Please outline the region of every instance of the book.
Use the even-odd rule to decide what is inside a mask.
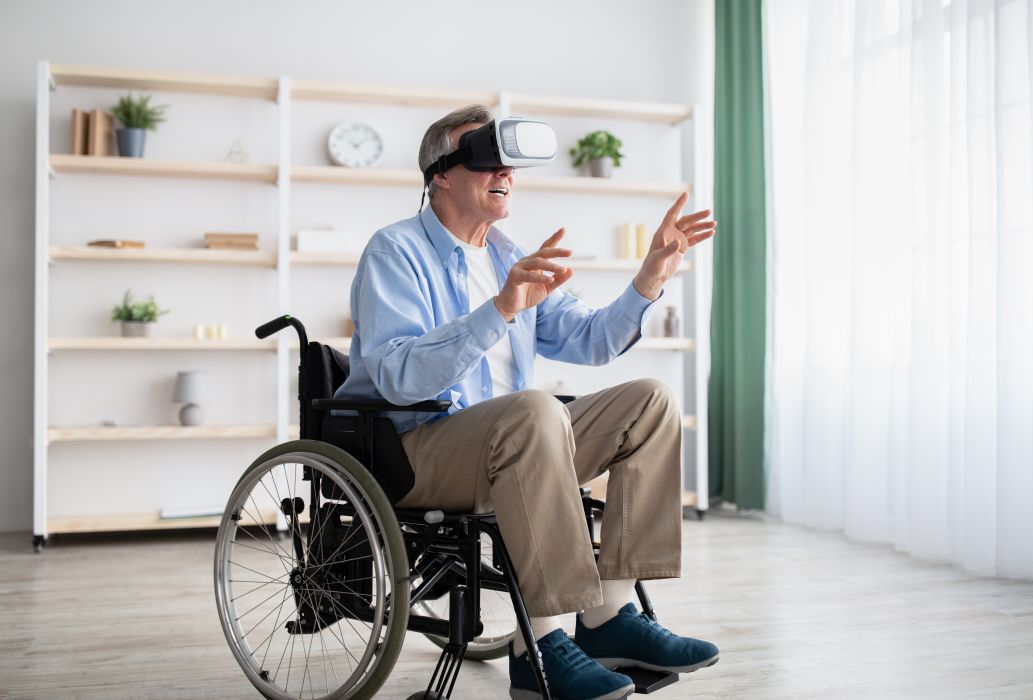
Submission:
[[[245,250],[258,250],[257,244],[251,243],[210,243],[205,246],[209,249]]]
[[[122,239],[98,239],[87,242],[87,246],[113,248],[145,248],[145,243],[141,241]]]
[[[205,244],[210,248],[221,248],[244,249],[252,250],[257,249],[258,234],[254,233],[209,232],[204,235]]]
[[[71,149],[70,151],[72,155],[86,155],[87,151],[89,132],[90,116],[88,112],[74,108],[72,112],[71,135]]]
[[[87,154],[91,156],[108,156],[113,154],[111,143],[113,131],[113,124],[112,117],[104,111],[95,109],[89,115]]]

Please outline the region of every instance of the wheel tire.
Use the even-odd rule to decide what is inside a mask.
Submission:
[[[245,639],[249,632],[235,641],[239,628],[233,629],[247,613],[234,618],[236,600],[258,589],[254,589],[233,597],[231,565],[241,566],[232,561],[241,509],[246,510],[247,495],[280,465],[284,465],[284,479],[287,464],[307,465],[321,472],[342,490],[358,497],[350,499],[356,510],[352,523],[358,518],[367,537],[371,526],[379,544],[380,557],[370,549],[369,558],[380,563],[379,575],[385,581],[390,581],[390,612],[386,614],[387,620],[380,623],[382,632],[377,633],[377,643],[368,640],[365,667],[357,682],[348,687],[342,686],[319,697],[329,699],[347,698],[357,700],[366,700],[375,696],[392,671],[404,641],[409,611],[408,561],[400,527],[390,503],[372,475],[351,455],[330,444],[312,440],[297,440],[278,445],[265,452],[246,470],[234,488],[221,522],[216,544],[214,575],[217,607],[224,632],[234,656],[250,681],[264,696],[273,700],[288,700],[299,696],[289,694],[289,679],[283,690],[269,683],[267,670],[258,671],[245,653],[250,647],[250,641]],[[258,548],[284,564],[298,560],[293,552],[293,539],[289,537],[281,544],[270,544],[268,549]],[[262,517],[253,519],[260,528],[270,522],[253,498],[251,502]],[[295,640],[310,637],[309,649],[314,645],[315,633],[293,634]],[[378,589],[379,604],[386,609],[386,584],[383,591]],[[300,695],[310,697],[313,678],[309,678],[310,690],[305,689],[303,677]],[[325,595],[325,591],[312,592],[313,588],[305,588],[313,601],[320,600],[316,595]],[[293,615],[295,625],[300,620],[297,609],[284,618],[285,623]],[[283,584],[284,601],[291,590],[289,574],[288,582]],[[270,580],[262,586],[274,585],[283,575],[275,579],[264,574]],[[280,620],[278,611],[271,635],[277,633],[277,625]],[[332,624],[319,628],[319,635],[326,628],[333,633]],[[276,533],[269,533],[269,543],[276,537]],[[322,675],[327,675],[324,657]],[[249,654],[254,657],[262,645]],[[375,614],[371,632],[377,625]],[[366,517],[359,516],[360,505]],[[306,656],[305,662],[306,674],[309,660]],[[321,638],[321,649],[326,644]],[[297,482],[296,468],[293,480]],[[248,645],[242,650],[241,643]],[[313,668],[312,677],[317,675]]]

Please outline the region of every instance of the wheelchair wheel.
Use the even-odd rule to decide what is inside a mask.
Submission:
[[[514,639],[517,633],[517,624],[510,593],[487,589],[482,587],[480,592],[483,633],[469,642],[465,656],[467,660],[485,661],[508,656],[508,643]],[[441,619],[449,619],[449,597],[446,595],[434,600],[422,600],[412,606],[415,613]],[[493,569],[493,547],[491,539],[485,534],[481,534],[481,561],[482,571],[489,571]],[[433,635],[424,635],[435,644],[443,649],[448,639]]]
[[[233,654],[252,684],[266,697],[274,700],[358,698],[372,698],[387,678],[396,661],[404,639],[409,610],[408,564],[400,529],[389,501],[368,471],[347,453],[327,443],[300,439],[271,448],[249,467],[233,490],[219,528],[214,565],[216,601],[222,627]]]

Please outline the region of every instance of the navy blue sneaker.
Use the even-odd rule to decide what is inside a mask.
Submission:
[[[593,629],[584,626],[578,614],[575,635],[576,643],[583,651],[605,667],[632,666],[658,671],[685,673],[716,664],[719,658],[719,649],[712,643],[695,639],[677,636],[644,614],[639,612],[633,603],[627,603],[614,618]]]
[[[557,629],[542,638],[537,644],[552,697],[556,700],[617,700],[625,698],[634,691],[634,683],[628,676],[608,670],[585,654],[566,634],[562,629]],[[509,648],[509,663],[511,684],[510,695],[515,700],[535,700],[541,697],[536,679],[527,653],[514,658],[512,642]]]

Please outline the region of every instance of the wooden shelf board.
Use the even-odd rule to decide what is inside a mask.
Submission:
[[[618,258],[606,259],[601,258],[595,259],[588,259],[568,258],[563,260],[562,264],[572,267],[576,270],[593,271],[613,271],[618,272],[637,271],[641,266],[643,260]],[[677,271],[681,274],[692,270],[692,261],[684,260]]]
[[[206,439],[276,438],[276,426],[271,424],[255,424],[253,425],[213,425],[191,426],[170,425],[156,426],[124,426],[112,427],[100,426],[54,427],[48,428],[48,441],[53,442],[84,441],[114,441]]]
[[[641,102],[518,94],[510,94],[510,112],[524,116],[538,114],[548,114],[560,116],[569,116],[624,119],[669,124],[675,124],[692,117],[692,110],[689,106],[670,103]]]
[[[592,259],[568,258],[563,262],[576,270],[591,271],[612,271],[616,272],[637,271],[641,265],[642,260],[617,258],[609,259],[598,258]],[[291,256],[291,264],[324,265],[336,265],[353,266],[359,263],[359,255],[344,253],[303,252],[292,251]],[[692,261],[684,261],[677,272],[682,273],[690,271],[692,267]]]
[[[276,267],[277,261],[275,253],[263,251],[243,251],[201,248],[124,248],[120,249],[94,246],[51,246],[49,250],[51,260],[85,260],[188,263],[203,263],[233,265],[267,267]]]
[[[358,255],[348,253],[326,252],[292,251],[290,257],[291,264],[314,265],[357,265],[359,261]]]
[[[644,337],[630,349],[634,351],[678,351],[687,352],[694,350],[694,340],[689,338]],[[330,346],[344,353],[350,351],[351,338],[347,337],[312,337],[311,339]],[[289,344],[291,350],[298,350],[297,339],[292,339]]]
[[[694,340],[690,338],[643,337],[630,350],[651,350],[674,351],[688,352],[694,350]]]
[[[277,166],[268,164],[242,164],[213,161],[182,161],[135,158],[84,156],[64,154],[50,154],[50,163],[54,171],[60,173],[189,178],[249,181],[275,183],[277,178]]]
[[[78,86],[125,89],[166,91],[250,97],[274,100],[279,92],[277,79],[235,76],[214,76],[176,72],[164,72],[62,64],[50,64],[50,71],[55,85]]]
[[[529,175],[518,179],[515,184],[516,188],[534,191],[639,196],[676,197],[683,192],[691,191],[691,185],[687,183],[671,183],[626,181],[618,179],[571,176],[565,177],[541,177]]]
[[[114,532],[156,530],[165,530],[208,527],[219,527],[221,516],[209,516],[193,518],[173,518],[163,519],[156,513],[146,513],[144,514],[111,514],[51,517],[47,519],[47,530],[51,534],[89,532]]]
[[[335,166],[304,166],[296,165],[291,168],[292,180],[301,182],[361,185],[374,186],[418,187],[422,185],[422,178],[418,171],[369,168],[350,168]]]
[[[149,350],[238,351],[272,351],[277,347],[274,341],[251,338],[209,339],[197,339],[190,337],[51,337],[48,341],[48,347],[50,351],[67,350],[93,350],[120,351],[124,350],[141,351]]]
[[[310,336],[309,339],[331,347],[341,352],[346,354],[350,351],[351,337],[324,337]],[[288,345],[291,350],[297,351],[299,347],[297,337],[293,336],[289,341]]]
[[[625,181],[617,179],[581,177],[539,177],[522,175],[517,178],[515,185],[518,190],[596,194],[675,197],[685,191],[691,191],[691,185],[684,183],[664,183]],[[420,187],[423,181],[418,171],[402,170],[348,168],[333,166],[292,166],[292,179],[297,182],[341,184],[394,187]]]
[[[296,100],[325,101],[336,101],[422,107],[456,108],[472,104],[479,104],[491,107],[498,103],[498,93],[482,91],[449,90],[395,86],[381,86],[329,81],[297,80],[292,82],[292,98]]]

